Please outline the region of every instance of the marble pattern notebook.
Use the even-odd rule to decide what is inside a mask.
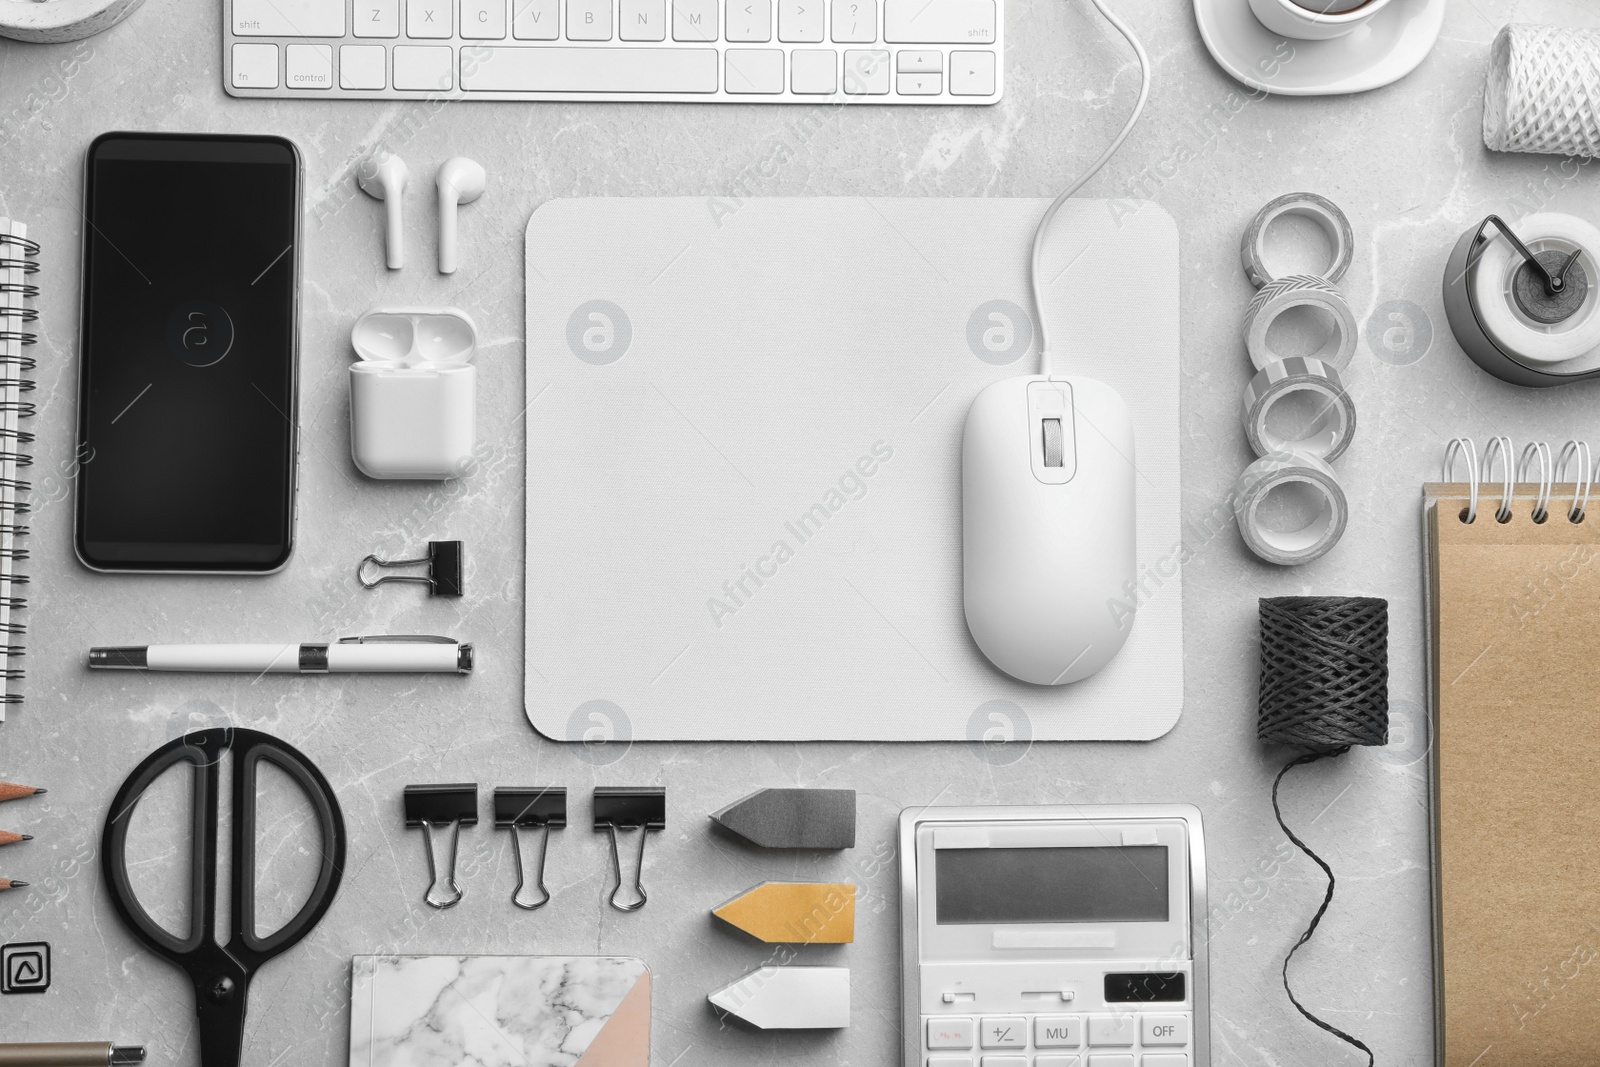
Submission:
[[[650,973],[641,960],[623,957],[485,956],[430,955],[426,956],[356,956],[353,963],[350,1067],[649,1067]]]

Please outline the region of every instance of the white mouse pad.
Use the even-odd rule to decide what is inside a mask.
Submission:
[[[1026,273],[1031,237],[1045,199],[751,199],[558,199],[536,210],[527,229],[526,713],[541,734],[560,740],[1051,740],[1156,738],[1173,727],[1182,709],[1178,238],[1173,220],[1154,204],[1086,200],[1069,203],[1055,220],[1042,272],[1057,367],[1111,382],[1132,405],[1137,432],[1138,588],[1127,591],[1138,618],[1122,654],[1094,678],[1053,689],[1016,682],[990,666],[969,637],[962,614],[960,441],[967,406],[986,383],[1038,368]]]

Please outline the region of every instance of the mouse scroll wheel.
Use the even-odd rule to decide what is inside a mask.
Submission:
[[[1042,419],[1042,441],[1044,466],[1058,468],[1063,467],[1063,439],[1062,420],[1058,418]]]

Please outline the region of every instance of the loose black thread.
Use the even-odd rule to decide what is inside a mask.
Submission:
[[[1310,750],[1290,760],[1279,772],[1272,786],[1272,804],[1277,823],[1291,842],[1321,869],[1328,879],[1324,898],[1303,933],[1285,956],[1281,971],[1283,985],[1290,1002],[1305,1019],[1367,1055],[1368,1067],[1375,1065],[1375,1055],[1367,1044],[1313,1014],[1296,997],[1289,982],[1289,965],[1295,954],[1312,939],[1332,901],[1337,883],[1333,870],[1284,821],[1279,800],[1281,782],[1292,768],[1345,754],[1352,746],[1386,745],[1388,729],[1387,601],[1377,598],[1331,597],[1282,597],[1260,599],[1261,673],[1258,697],[1258,740],[1264,743],[1296,745]]]

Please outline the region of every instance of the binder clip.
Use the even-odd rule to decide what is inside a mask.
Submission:
[[[423,828],[428,860],[430,885],[424,899],[427,904],[438,910],[450,908],[460,901],[463,894],[456,881],[456,862],[459,831],[462,826],[472,826],[477,824],[477,783],[409,785],[404,788],[404,803],[406,826]],[[450,828],[448,863],[443,883],[448,893],[435,896],[441,885],[439,866],[435,861],[434,830],[446,826]]]
[[[463,542],[457,541],[429,541],[427,557],[399,560],[384,560],[373,554],[367,555],[358,566],[357,577],[362,587],[370,589],[387,582],[405,582],[429,585],[430,596],[461,597],[464,591],[463,574]],[[369,564],[377,569],[428,564],[427,576],[401,575],[390,575],[368,579],[367,572]]]
[[[544,883],[544,872],[551,830],[565,828],[567,820],[567,790],[563,787],[538,787],[528,788],[503,787],[495,789],[493,796],[495,827],[510,829],[518,875],[517,886],[511,901],[524,910],[537,910],[552,898]],[[520,842],[522,828],[542,828],[537,862],[534,867],[531,881],[539,896],[530,902],[523,899],[523,891],[529,880],[525,872]]]
[[[647,831],[664,829],[666,822],[666,792],[664,787],[596,787],[593,794],[593,823],[595,831],[609,831],[616,885],[608,901],[617,910],[631,912],[642,908],[647,902],[647,895],[642,884],[642,875]],[[619,898],[627,887],[620,858],[619,831],[637,830],[639,835],[638,859],[632,880],[631,892],[635,900],[619,902]]]

